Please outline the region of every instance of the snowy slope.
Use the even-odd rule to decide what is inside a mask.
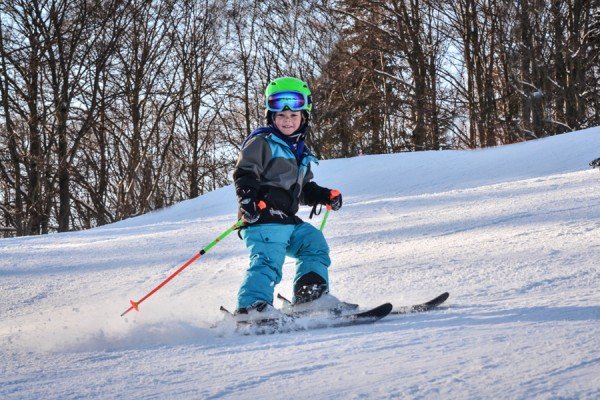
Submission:
[[[234,308],[236,290],[242,279],[247,256],[242,242],[232,235],[142,305],[140,312],[118,317],[128,306],[130,297],[137,300],[235,221],[234,193],[230,186],[161,211],[84,232],[0,240],[0,398],[47,398],[328,398],[600,398],[600,173],[586,164],[600,155],[600,127],[541,140],[485,150],[411,153],[324,161],[315,171],[319,184],[339,188],[344,194],[345,206],[331,217],[326,230],[332,255],[331,286],[336,296],[370,306],[387,300],[399,306],[425,300],[446,290],[452,292],[446,308],[429,314],[389,317],[375,325],[256,337],[240,337],[229,328],[209,329],[220,317],[219,304]],[[287,261],[278,291],[290,295],[294,261]]]

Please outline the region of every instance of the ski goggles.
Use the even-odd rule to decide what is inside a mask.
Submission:
[[[268,111],[276,112],[280,112],[286,109],[293,111],[310,110],[310,106],[312,102],[311,97],[298,92],[288,91],[290,92],[280,92],[268,96],[266,100],[266,107]]]

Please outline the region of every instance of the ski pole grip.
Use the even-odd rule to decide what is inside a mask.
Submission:
[[[330,189],[330,194],[329,199],[331,200],[336,197],[340,195],[341,194],[340,191],[336,190],[337,189],[332,189],[331,191]]]
[[[260,201],[259,201],[257,205],[260,210],[262,210],[266,208],[267,207],[266,203],[262,200]]]

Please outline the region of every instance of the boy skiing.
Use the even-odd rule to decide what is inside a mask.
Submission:
[[[245,223],[241,231],[241,236],[250,252],[250,263],[238,294],[238,304],[235,314],[239,322],[281,316],[280,312],[272,306],[274,287],[281,281],[283,264],[286,255],[296,258],[292,308],[297,310],[321,303],[321,307],[329,307],[333,304],[344,304],[329,294],[328,268],[330,264],[329,249],[322,232],[296,216],[300,204],[309,206],[330,205],[333,210],[338,210],[342,205],[342,197],[340,192],[322,187],[312,181],[313,175],[309,164],[318,162],[305,145],[312,107],[311,93],[307,84],[298,78],[282,77],[272,81],[266,88],[265,99],[267,126],[256,129],[244,142],[233,174],[240,215]]]

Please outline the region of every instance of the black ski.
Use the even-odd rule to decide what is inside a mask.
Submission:
[[[431,300],[424,303],[401,307],[392,310],[390,314],[394,315],[398,315],[414,313],[423,312],[431,310],[437,307],[443,303],[449,298],[449,292],[445,292]]]
[[[429,311],[437,307],[443,303],[449,298],[449,292],[445,292],[431,300],[424,303],[407,306],[398,307],[390,312],[391,315],[398,315],[414,313]],[[291,301],[285,297],[278,293],[277,297],[287,306],[291,306]],[[358,304],[344,303],[345,305],[349,306],[354,309],[358,308]],[[336,310],[331,310],[334,312]]]
[[[374,323],[388,315],[392,310],[393,306],[389,303],[385,303],[374,308],[364,311],[340,315],[310,316],[293,316],[285,315],[280,318],[269,318],[261,320],[247,321],[241,321],[237,322],[237,332],[247,335],[257,335],[293,332],[309,330],[350,326]],[[221,310],[231,318],[233,315],[222,306]]]
[[[446,301],[449,297],[449,293],[445,292],[431,300],[424,303],[401,307],[394,309],[390,303],[386,303],[365,311],[358,312],[358,311],[347,310],[344,312],[336,310],[332,310],[329,314],[322,315],[298,314],[284,315],[280,318],[267,318],[262,320],[246,321],[241,321],[237,322],[237,331],[242,334],[249,335],[256,335],[282,333],[318,329],[350,326],[374,323],[388,315],[399,315],[423,312],[434,309]],[[225,313],[228,318],[234,318],[233,314],[225,308],[221,306],[221,311]],[[278,296],[284,303],[291,304],[289,300],[279,294]],[[346,305],[358,307],[356,304],[345,303]]]

